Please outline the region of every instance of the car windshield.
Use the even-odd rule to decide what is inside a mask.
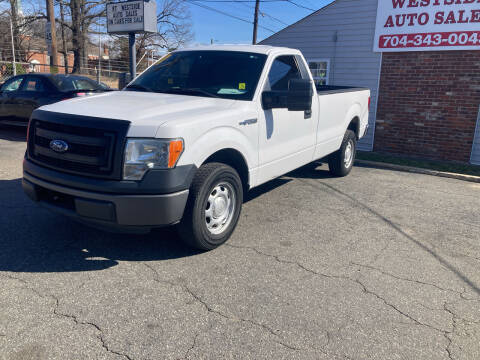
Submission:
[[[242,100],[252,100],[257,85],[266,60],[267,56],[262,54],[231,51],[180,51],[166,55],[129,85],[125,90],[136,91],[145,91],[220,98]]]
[[[56,75],[53,79],[55,83],[60,90],[65,92],[72,91],[93,91],[101,89],[98,83],[90,79],[85,77],[66,75]]]

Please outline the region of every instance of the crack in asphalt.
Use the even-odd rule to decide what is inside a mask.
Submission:
[[[260,255],[261,255],[275,259],[278,263],[289,264],[294,265],[307,272],[317,275],[329,278],[349,279],[349,278],[337,275],[331,275],[318,272],[308,268],[298,262],[281,259],[280,256],[270,254],[263,252],[258,249],[254,247],[246,246],[241,246],[227,243],[223,245],[225,246],[240,249],[246,249],[251,250],[255,252]]]
[[[54,309],[54,314],[58,316],[68,318],[73,320],[76,325],[87,325],[92,327],[96,329],[99,333],[97,337],[100,341],[102,346],[106,351],[115,355],[121,356],[129,360],[133,360],[133,358],[128,355],[114,350],[109,347],[106,342],[103,336],[103,330],[96,324],[92,322],[84,321],[80,321],[76,315],[63,313],[58,310],[60,306],[60,302],[58,298],[52,295],[48,295],[55,299],[56,305]]]
[[[425,323],[421,322],[407,313],[401,310],[396,306],[393,304],[389,302],[384,298],[375,292],[367,288],[365,284],[363,284],[360,280],[356,279],[351,279],[361,286],[362,290],[367,294],[373,295],[374,296],[383,302],[383,303],[391,308],[400,314],[414,322],[417,325],[423,326],[439,332],[441,333],[445,333],[445,330],[440,329]]]
[[[31,291],[41,298],[46,299],[50,299],[54,301],[53,314],[59,317],[69,318],[69,319],[73,320],[76,325],[88,325],[93,327],[100,333],[96,336],[100,341],[103,347],[106,351],[115,355],[121,356],[129,360],[133,360],[133,358],[126,354],[121,353],[110,348],[103,337],[103,331],[97,324],[90,322],[84,321],[80,321],[76,315],[69,314],[63,313],[58,310],[60,306],[60,302],[59,298],[52,294],[44,294],[33,288],[30,285],[26,280],[19,278],[13,276],[8,274],[0,274],[0,276],[15,280],[19,282],[23,285],[25,289]],[[83,287],[83,284],[79,285]]]
[[[285,260],[281,259],[279,256],[266,253],[261,251],[254,247],[241,246],[229,244],[224,244],[227,246],[239,249],[245,249],[253,251],[260,255],[271,258],[280,263],[295,265],[303,270],[316,275],[329,278],[342,279],[358,285],[364,293],[373,296],[399,314],[413,322],[414,325],[423,326],[440,333],[448,340],[446,351],[450,356],[449,348],[451,340],[447,335],[454,331],[449,331],[443,330],[431,325],[422,322],[403,311],[369,288],[358,279],[354,279],[346,276],[338,275],[329,275],[312,270],[297,262]],[[459,295],[462,293],[456,291],[450,290]],[[422,285],[427,285],[436,286],[431,284],[426,283]],[[449,290],[441,289],[447,291]]]
[[[451,314],[452,320],[452,331],[443,333],[445,338],[446,338],[447,342],[446,351],[450,360],[454,360],[453,355],[451,349],[452,344],[453,346],[453,340],[451,336],[453,336],[453,335],[457,329],[457,324],[456,315],[446,306],[448,305],[445,301],[443,308],[444,310],[450,314]]]
[[[338,195],[350,200],[354,204],[380,219],[386,224],[425,252],[432,256],[439,264],[450,271],[458,278],[466,284],[480,296],[480,288],[475,284],[457,268],[441,256],[420,241],[408,234],[398,225],[369,206],[352,196],[327,183],[317,180],[312,183],[306,180],[298,179],[297,180],[309,186],[322,190],[326,187]]]
[[[184,360],[188,360],[189,356],[193,349],[197,346],[197,342],[198,338],[202,333],[200,330],[199,332],[197,332],[193,339],[192,345],[188,348],[184,356]],[[213,327],[213,323],[208,326],[207,332],[211,330]]]
[[[376,271],[382,274],[396,279],[399,280],[416,283],[422,285],[430,286],[442,291],[452,292],[461,296],[462,292],[455,290],[447,288],[443,288],[435,284],[429,283],[423,281],[401,277],[385,271],[383,270],[370,265],[367,265],[354,262],[350,262],[351,265],[355,265],[356,266],[365,268]]]
[[[282,346],[291,350],[299,351],[308,349],[299,348],[293,345],[286,343],[273,329],[266,325],[261,323],[256,322],[250,319],[246,319],[234,316],[230,316],[225,314],[224,313],[213,308],[203,299],[185,284],[178,283],[163,279],[160,279],[158,273],[155,268],[150,265],[146,263],[142,264],[151,270],[154,274],[154,280],[161,283],[165,283],[170,285],[174,287],[179,287],[205,308],[209,312],[217,315],[226,319],[230,321],[239,321],[249,323],[263,329],[278,339],[274,341]],[[317,350],[323,351],[323,349],[314,349]]]
[[[421,242],[403,231],[401,227],[372,208],[358,200],[352,196],[330,185],[318,180],[313,183],[298,178],[297,180],[315,188],[319,188],[318,183],[338,194],[348,199],[358,206],[380,219],[410,241],[429,254],[438,261],[440,265],[453,273],[462,281],[470,287],[475,293],[480,294],[480,289],[458,269],[441,256]],[[414,324],[424,326],[443,334],[448,343],[445,350],[449,358],[453,360],[453,356],[451,349],[453,341],[450,336],[456,329],[456,315],[444,305],[444,310],[452,314],[452,330],[450,331],[439,329],[433,326],[421,322],[401,310],[373,291],[368,289],[359,279],[354,279],[344,276],[329,276],[318,272],[317,275],[335,278],[342,278],[357,283],[362,289],[366,293],[376,297],[392,309],[414,322]],[[406,278],[399,277],[376,268],[366,265],[350,263],[361,267],[374,269],[384,274],[398,279],[399,280],[410,281],[422,285],[435,287],[443,291],[449,291],[459,295],[461,300],[479,301],[476,299],[469,299],[465,297],[465,288],[463,292],[455,290],[444,288],[437,285]],[[249,248],[259,254],[274,258],[279,262],[288,263],[294,263],[299,267],[311,273],[317,273],[298,263],[282,260],[277,256],[264,253],[254,248]],[[377,256],[387,248],[386,245]]]
[[[192,345],[188,348],[185,354],[184,359],[188,359],[188,357],[191,351],[195,348],[196,344],[198,338],[201,333],[199,332],[194,336]]]

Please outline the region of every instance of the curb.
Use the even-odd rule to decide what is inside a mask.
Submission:
[[[362,160],[357,159],[355,162],[356,165],[360,165],[378,168],[389,169],[406,172],[415,173],[434,176],[441,177],[450,178],[465,181],[480,183],[480,176],[469,175],[439,171],[426,169],[407,166],[393,164],[387,163]]]

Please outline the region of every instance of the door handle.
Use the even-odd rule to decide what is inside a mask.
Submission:
[[[310,119],[312,116],[312,110],[310,109],[311,110],[306,110],[304,113],[304,119]]]

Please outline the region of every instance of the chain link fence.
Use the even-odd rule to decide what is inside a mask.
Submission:
[[[48,73],[69,74],[73,71],[71,67],[66,69],[64,66],[57,66],[55,70],[50,64],[42,64],[35,62],[26,63],[20,62],[13,63],[13,62],[0,61],[0,82],[3,83],[9,78],[15,75],[41,73]],[[126,72],[117,71],[106,68],[105,69],[94,67],[86,67],[80,69],[82,70],[74,75],[86,76],[95,81],[103,83],[113,89],[118,89],[124,86],[127,77]]]

